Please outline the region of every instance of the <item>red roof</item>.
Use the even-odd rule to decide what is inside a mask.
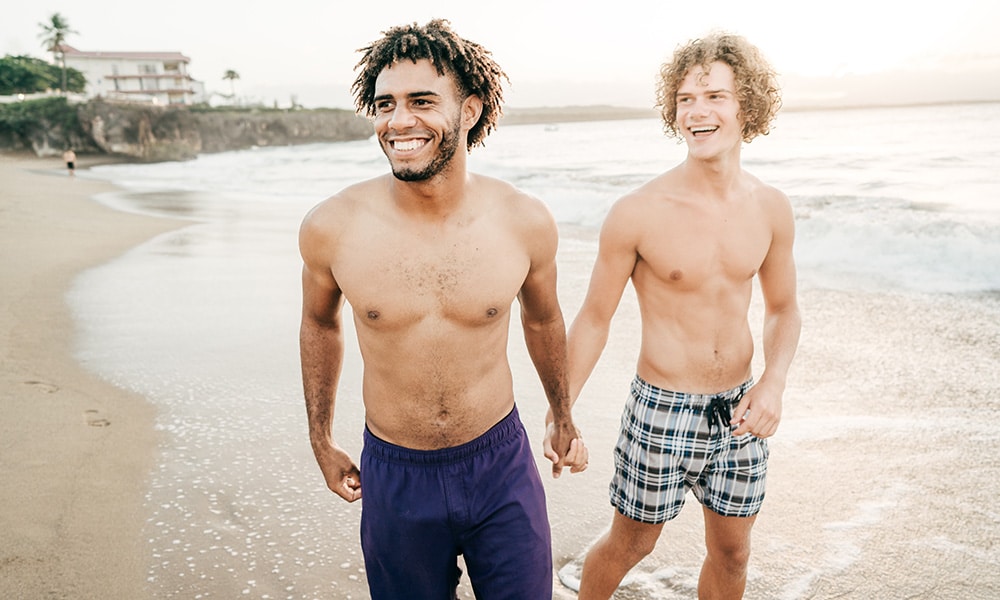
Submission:
[[[137,51],[129,52],[81,51],[65,44],[60,47],[67,57],[110,59],[152,60],[163,61],[176,61],[188,63],[191,59],[178,52]]]

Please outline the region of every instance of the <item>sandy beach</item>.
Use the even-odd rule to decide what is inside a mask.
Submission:
[[[0,154],[0,330],[3,336],[2,386],[3,414],[0,425],[0,598],[367,598],[357,539],[358,506],[335,501],[324,488],[308,448],[297,372],[294,222],[244,232],[229,224],[191,228],[166,237],[180,222],[114,211],[91,199],[111,186],[80,177],[69,179],[59,161]],[[1000,461],[1000,297],[996,292],[952,295],[831,290],[804,281],[800,295],[804,319],[802,342],[788,382],[783,423],[772,442],[768,497],[755,529],[747,599],[1000,598]],[[587,473],[546,480],[556,567],[568,582],[576,578],[583,553],[610,522],[607,488],[617,424],[638,348],[638,312],[629,289],[613,324],[611,340],[575,411],[593,456]],[[693,598],[703,552],[701,511],[691,498],[679,518],[667,526],[655,553],[639,565],[615,596],[618,600]],[[79,335],[143,341],[121,357],[121,373],[140,372],[158,392],[148,399],[110,384],[74,353]],[[593,262],[593,232],[565,227],[560,248],[560,294],[568,321],[581,304]],[[547,467],[539,449],[545,406],[514,317],[510,355],[520,409],[544,475]],[[360,371],[355,342],[350,339],[335,430],[349,452],[360,451]],[[66,296],[78,274],[118,257],[148,239],[147,250],[102,270],[78,298],[114,316],[105,322],[74,322]],[[145,319],[144,309],[163,321],[158,329],[130,332]],[[750,322],[758,329],[762,310],[755,296]],[[557,582],[557,599],[576,598]],[[97,283],[109,288],[106,296],[92,292]],[[166,335],[182,323],[185,335]]]
[[[146,564],[140,534],[143,521],[143,497],[156,443],[153,407],[141,397],[120,390],[83,369],[70,355],[74,326],[64,296],[73,277],[83,269],[102,263],[145,239],[176,226],[174,222],[112,211],[90,200],[93,195],[111,189],[108,184],[69,177],[61,161],[0,153],[0,325],[2,339],[0,455],[0,597],[15,599],[58,598],[142,598]],[[93,162],[82,156],[82,168]]]

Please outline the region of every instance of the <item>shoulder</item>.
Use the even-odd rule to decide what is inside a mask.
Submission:
[[[629,191],[614,202],[605,218],[601,231],[613,235],[635,235],[646,226],[654,222],[661,224],[678,205],[678,194],[679,184],[673,172],[668,171],[650,180],[639,187]]]
[[[349,186],[312,207],[303,218],[299,231],[299,243],[304,253],[311,248],[325,247],[336,242],[342,233],[347,230],[364,212],[371,209],[372,202],[384,188],[384,183],[379,177]]]
[[[773,222],[778,223],[789,221],[793,219],[793,214],[790,200],[784,192],[777,188],[760,180],[753,175],[747,174],[753,192],[753,196],[757,201],[760,208]]]
[[[509,183],[495,178],[475,174],[473,185],[477,195],[482,199],[484,208],[479,218],[487,220],[490,228],[499,227],[503,229],[504,235],[516,240],[518,245],[525,250],[533,264],[541,264],[554,260],[559,245],[559,235],[557,223],[547,205],[541,200]]]
[[[524,231],[529,234],[549,230],[555,232],[556,225],[554,217],[546,204],[540,199],[520,189],[508,182],[496,178],[479,175],[475,175],[475,185],[478,195],[486,200],[489,207],[488,212],[500,217],[513,228]]]

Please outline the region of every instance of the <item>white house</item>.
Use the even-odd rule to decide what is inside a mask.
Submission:
[[[112,100],[124,100],[155,103],[160,105],[177,104],[188,105],[204,101],[204,83],[195,80],[187,73],[190,59],[179,52],[87,52],[63,45],[66,66],[82,72],[87,81],[85,93],[89,98],[99,96]]]

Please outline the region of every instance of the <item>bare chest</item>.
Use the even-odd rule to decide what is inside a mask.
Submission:
[[[441,320],[460,325],[472,325],[489,322],[507,313],[527,274],[528,258],[511,239],[498,232],[471,230],[435,236],[398,233],[379,240],[351,239],[341,250],[333,263],[335,276],[359,319],[374,327],[394,328],[429,320]]]
[[[657,222],[652,221],[645,227],[639,243],[638,251],[640,259],[635,271],[637,278],[647,277],[681,289],[694,289],[713,281],[744,282],[754,277],[765,259],[771,243],[771,230],[763,219],[743,218],[715,219],[699,217]]]

